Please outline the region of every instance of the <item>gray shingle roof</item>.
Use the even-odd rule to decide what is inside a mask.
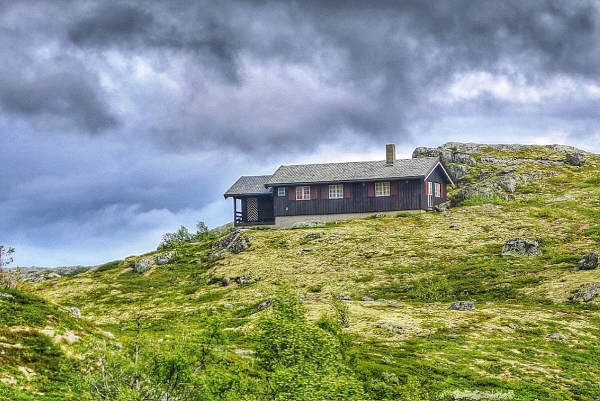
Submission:
[[[404,159],[396,160],[395,165],[387,166],[385,161],[351,162],[319,164],[293,165],[282,165],[277,170],[266,182],[266,186],[338,182],[364,181],[384,179],[425,177],[438,161],[438,157],[429,157],[427,158]]]
[[[272,193],[272,188],[266,188],[265,184],[270,177],[270,175],[265,175],[261,176],[242,176],[225,192],[224,197],[226,198],[234,196],[245,195],[268,195]]]

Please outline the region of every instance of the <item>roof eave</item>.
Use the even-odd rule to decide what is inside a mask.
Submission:
[[[392,180],[421,179],[425,177],[424,175],[419,175],[417,176],[410,176],[382,177],[372,178],[340,180],[335,180],[303,182],[298,181],[296,182],[288,182],[266,183],[264,187],[282,187],[287,186],[310,185],[342,183],[365,182],[370,182]]]

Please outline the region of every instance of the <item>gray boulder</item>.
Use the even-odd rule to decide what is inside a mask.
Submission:
[[[259,310],[263,310],[268,308],[272,305],[272,301],[271,299],[267,299],[259,304],[258,307]]]
[[[170,252],[166,252],[168,253],[164,253],[155,255],[154,259],[157,265],[163,265],[171,263],[173,259],[173,254]]]
[[[339,295],[336,297],[340,300],[348,301],[352,299],[348,296],[343,294],[340,295]]]
[[[150,270],[154,263],[154,259],[152,258],[141,258],[135,262],[133,270],[136,273],[142,274],[149,270]]]
[[[571,152],[566,154],[566,162],[571,165],[576,166],[584,166],[586,163],[586,158],[584,154],[579,152]]]
[[[571,299],[574,300],[580,300],[584,302],[588,302],[600,295],[600,286],[595,283],[588,283],[578,290],[574,294]]]
[[[10,294],[0,292],[0,297],[4,297],[5,298],[10,299],[14,298],[14,296]]]
[[[377,323],[376,327],[382,329],[392,332],[392,333],[401,334],[405,332],[405,328],[401,326],[395,325],[391,323],[387,322],[380,322],[378,323]]]
[[[72,315],[78,319],[82,318],[81,317],[81,313],[79,309],[75,307],[67,307],[67,311],[68,309],[70,313],[71,312]]]
[[[475,159],[471,156],[465,153],[454,152],[452,157],[452,161],[455,163],[466,164],[470,166],[474,166],[477,164],[476,163]]]
[[[507,176],[499,179],[497,183],[500,188],[501,188],[505,191],[510,193],[514,193],[516,189],[517,182],[516,178],[515,178],[511,176]]]
[[[446,201],[434,206],[434,210],[438,212],[443,212],[448,210],[449,208],[450,210],[451,203],[450,201]]]
[[[365,296],[361,298],[361,301],[374,301],[374,299],[373,298],[368,296]]]
[[[449,163],[448,168],[453,177],[457,180],[459,180],[467,175],[469,171],[467,167],[465,165],[459,164],[450,164]]]
[[[413,151],[412,156],[412,158],[434,157],[438,157],[439,153],[438,149],[434,148],[422,147],[418,147]]]
[[[454,302],[450,305],[449,309],[454,310],[463,311],[467,311],[474,310],[475,306],[474,302],[470,301],[456,301],[458,302]]]
[[[540,256],[542,253],[538,242],[521,238],[514,238],[507,241],[503,247],[502,252],[502,256],[529,257],[536,256]]]
[[[552,340],[565,341],[567,340],[567,337],[564,335],[560,333],[553,333],[548,336],[548,338]]]
[[[597,269],[598,267],[598,254],[594,252],[592,252],[588,254],[583,256],[582,257],[578,262],[578,270],[590,270]]]

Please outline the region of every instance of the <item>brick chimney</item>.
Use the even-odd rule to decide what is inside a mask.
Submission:
[[[390,166],[394,165],[396,158],[396,153],[395,144],[387,144],[386,147],[386,166]]]

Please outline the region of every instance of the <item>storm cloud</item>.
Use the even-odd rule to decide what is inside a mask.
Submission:
[[[124,252],[144,252],[160,239],[158,232],[202,219],[213,225],[228,222],[230,209],[220,195],[239,174],[266,174],[282,163],[367,157],[390,141],[406,149],[421,145],[436,146],[446,141],[564,143],[600,152],[599,110],[600,90],[600,7],[596,1],[377,1],[174,1],[104,0],[66,1],[34,0],[0,3],[0,137],[5,149],[0,179],[1,243],[27,250],[30,256],[15,254],[26,264],[65,263],[98,263]],[[83,244],[102,243],[107,251],[71,252]],[[118,242],[130,237],[131,246]]]

